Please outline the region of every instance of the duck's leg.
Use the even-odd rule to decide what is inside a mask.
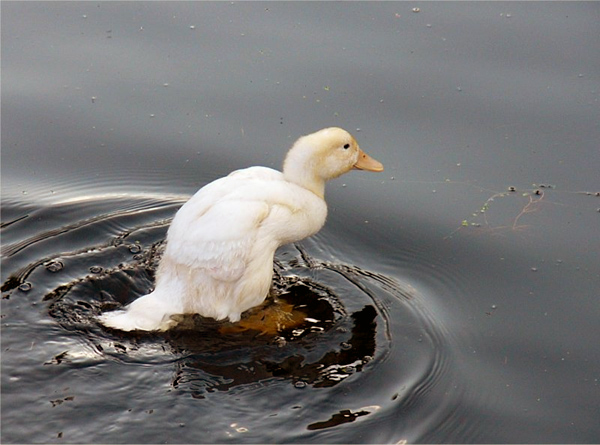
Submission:
[[[300,325],[305,321],[306,313],[298,310],[294,310],[294,305],[282,300],[276,299],[268,304],[250,310],[239,322],[221,327],[219,331],[223,334],[242,332],[249,330],[253,330],[268,335],[275,335],[280,332]]]

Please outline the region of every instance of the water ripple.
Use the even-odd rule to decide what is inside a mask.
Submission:
[[[384,274],[319,257],[319,246],[310,241],[287,246],[277,251],[273,292],[266,305],[287,304],[304,317],[301,323],[269,336],[198,316],[184,316],[179,326],[163,334],[122,333],[104,329],[95,320],[99,313],[128,303],[151,290],[168,223],[182,200],[151,197],[87,198],[84,202],[72,201],[26,210],[45,224],[34,228],[18,208],[9,209],[10,219],[3,227],[3,306],[3,341],[10,349],[3,362],[8,375],[25,375],[10,384],[27,392],[25,380],[37,379],[40,393],[62,384],[98,403],[110,403],[118,412],[123,403],[139,411],[151,405],[157,413],[175,404],[178,419],[191,426],[201,414],[222,419],[200,429],[186,428],[180,439],[192,442],[208,442],[265,440],[264,431],[276,431],[277,441],[342,441],[355,434],[362,440],[380,442],[414,441],[444,419],[444,408],[451,404],[450,384],[453,367],[445,334],[417,288]],[[89,373],[110,377],[113,386],[132,389],[106,393],[106,384],[91,388],[82,375]],[[44,343],[39,363],[22,368],[31,337]],[[44,418],[43,412],[29,409],[18,422]],[[54,379],[45,378],[47,365],[56,370]],[[14,409],[25,406],[17,400]],[[148,392],[138,392],[142,385]]]

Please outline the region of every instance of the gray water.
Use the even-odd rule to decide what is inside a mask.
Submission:
[[[600,176],[600,4],[593,2],[385,2],[381,3],[259,2],[2,2],[2,443],[258,443],[443,443],[596,443],[600,441],[600,328]],[[221,333],[214,321],[194,319],[185,327],[166,334],[122,334],[103,329],[93,318],[102,311],[124,304],[149,291],[170,219],[186,199],[205,184],[233,170],[256,164],[279,168],[286,151],[297,137],[327,126],[341,126],[352,132],[363,149],[386,165],[384,174],[352,172],[328,184],[329,218],[318,235],[278,251],[274,288],[296,305],[307,304],[310,315],[329,321],[276,337]]]

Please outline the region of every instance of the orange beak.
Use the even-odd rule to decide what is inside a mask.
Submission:
[[[382,172],[384,169],[383,164],[371,157],[360,149],[359,150],[359,156],[357,161],[352,168],[356,169],[375,172]]]

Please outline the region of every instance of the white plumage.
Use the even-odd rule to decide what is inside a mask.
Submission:
[[[268,295],[272,279],[274,253],[279,246],[305,238],[317,232],[325,223],[327,211],[324,195],[325,182],[354,168],[382,172],[383,166],[363,152],[350,134],[340,128],[328,128],[299,139],[289,152],[284,163],[283,173],[266,167],[252,167],[236,171],[203,187],[177,212],[168,231],[166,249],[158,267],[154,291],[138,299],[123,309],[102,314],[99,320],[106,326],[126,331],[137,330],[167,330],[175,324],[172,315],[190,313],[196,313],[219,320],[228,318],[232,322],[239,321],[243,312],[262,303]]]

